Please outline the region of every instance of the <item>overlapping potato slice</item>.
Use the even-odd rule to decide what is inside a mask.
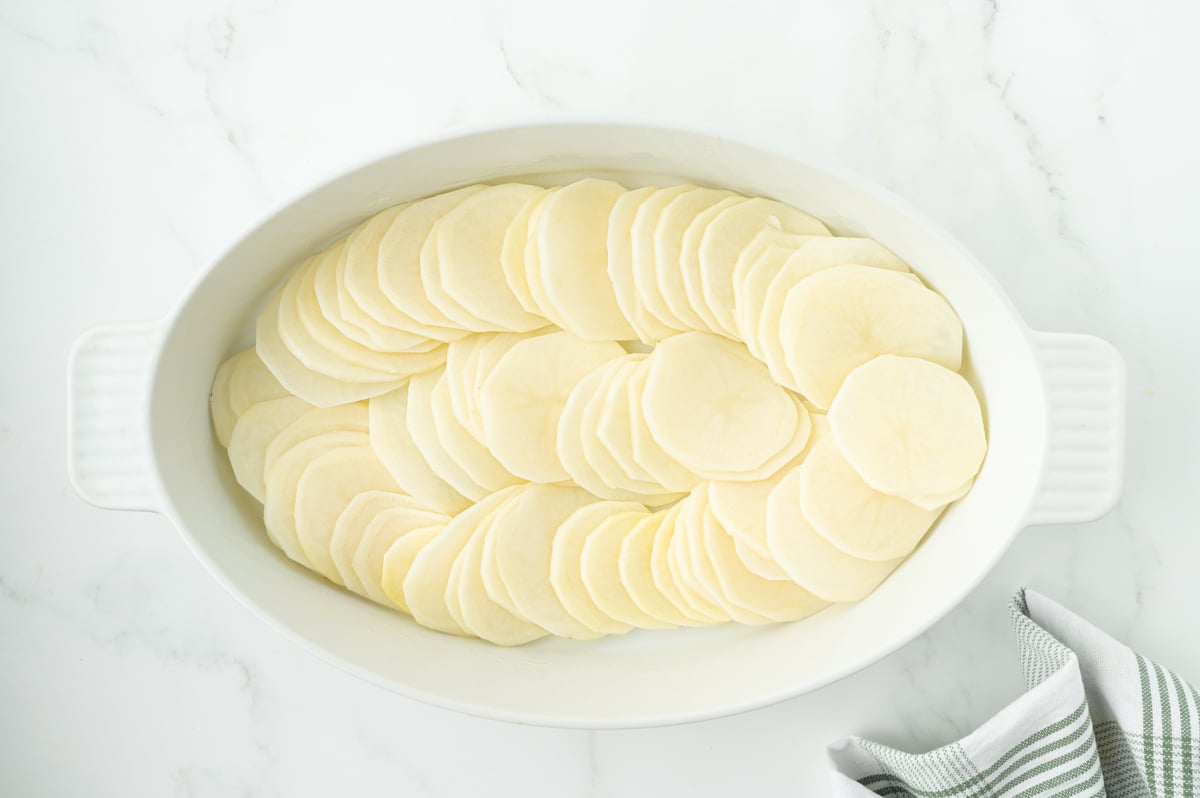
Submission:
[[[551,188],[541,193],[530,196],[522,208],[513,219],[506,233],[501,249],[501,267],[510,290],[524,309],[530,313],[545,316],[532,292],[527,271],[526,255],[531,225],[542,204],[558,188]]]
[[[368,430],[367,402],[356,402],[328,408],[313,408],[308,410],[282,429],[268,444],[264,454],[264,476],[269,477],[277,460],[289,450],[308,439],[329,433],[352,432],[366,434]]]
[[[215,373],[210,392],[210,412],[216,437],[221,446],[228,447],[233,430],[239,415],[233,410],[230,400],[230,382],[234,371],[238,363],[250,350],[246,350],[235,355],[222,362]]]
[[[663,511],[652,545],[650,565],[653,584],[682,617],[681,625],[706,625],[723,622],[727,617],[723,619],[719,613],[710,613],[696,607],[686,597],[675,572],[676,568],[673,562],[672,549],[680,515],[685,508],[686,500]]]
[[[586,543],[602,524],[617,514],[646,512],[644,506],[633,502],[613,501],[599,501],[582,506],[565,519],[554,535],[551,555],[550,582],[558,599],[573,618],[598,635],[621,634],[632,628],[631,624],[619,620],[606,613],[598,606],[584,582],[583,571],[583,552]]]
[[[675,200],[692,192],[694,187],[683,185],[657,190],[640,203],[630,228],[630,252],[632,277],[639,305],[643,309],[649,330],[656,341],[688,328],[672,312],[661,290],[658,275],[658,257],[657,236],[664,223],[670,220],[664,218],[665,211]],[[665,264],[664,269],[675,269],[678,275],[678,262]],[[689,218],[682,221],[685,226]]]
[[[445,528],[444,524],[414,530],[396,539],[385,553],[382,565],[382,577],[381,586],[385,596],[392,604],[406,614],[411,614],[403,594],[403,584],[414,560],[424,546],[443,532]]]
[[[685,493],[701,482],[701,477],[685,467],[667,453],[654,438],[645,416],[643,400],[648,372],[648,361],[643,361],[629,376],[626,390],[630,422],[632,458],[635,464],[647,474],[649,482],[663,485],[665,489],[672,492]]]
[[[450,454],[440,434],[435,416],[434,393],[441,376],[438,371],[414,377],[409,383],[406,413],[406,426],[414,444],[431,471],[462,495],[473,501],[478,501],[487,495],[490,491],[474,479],[470,473]]]
[[[623,580],[620,563],[624,542],[642,521],[651,517],[649,513],[635,509],[608,515],[588,537],[581,553],[581,573],[584,585],[595,606],[603,613],[619,622],[640,628],[668,628],[676,625],[664,621],[642,610]],[[649,566],[650,548],[645,548],[646,559],[637,573],[643,581],[650,577]]]
[[[512,474],[499,463],[487,448],[464,427],[451,410],[444,371],[437,379],[430,396],[435,431],[444,451],[474,482],[488,492],[494,492],[502,488],[523,481]]]
[[[645,187],[628,192],[618,198],[610,214],[607,245],[608,261],[607,270],[619,308],[640,341],[653,343],[677,332],[651,314],[644,302],[635,277],[633,226],[637,221],[641,206],[661,191],[653,187]]]
[[[731,608],[724,600],[717,586],[715,575],[705,558],[694,556],[700,551],[699,540],[704,510],[702,490],[695,490],[678,505],[682,509],[677,517],[672,537],[668,547],[668,566],[683,599],[693,609],[711,621],[720,623],[732,620]]]
[[[954,371],[922,358],[883,355],[859,367],[848,375],[830,410],[829,419],[839,450],[870,487],[893,496],[929,497],[955,493],[979,471],[987,446],[980,403],[969,383]]]
[[[291,395],[289,391],[281,385],[254,350],[245,350],[238,358],[229,379],[229,405],[235,415],[241,416],[257,403],[284,398]]]
[[[653,566],[653,556],[658,531],[668,511],[660,510],[638,518],[621,541],[618,556],[618,577],[622,586],[637,609],[654,622],[644,621],[638,625],[648,628],[658,627],[669,628],[693,623],[656,583]]]
[[[698,271],[686,272],[682,256],[685,232],[696,217],[719,203],[738,198],[734,193],[727,190],[688,186],[686,191],[670,194],[666,205],[659,216],[653,232],[654,274],[657,290],[663,304],[655,312],[679,330],[702,330],[710,328],[693,306],[689,294],[688,284],[694,286],[691,293],[696,295],[700,277]],[[693,268],[698,266],[698,257],[687,262]]]
[[[370,490],[359,493],[348,503],[335,522],[329,548],[332,561],[345,587],[359,594],[386,605],[391,604],[382,590],[382,565],[384,554],[396,539],[414,529],[443,524],[450,520],[447,516],[429,511],[413,498],[393,491]]]
[[[296,420],[313,409],[311,405],[290,394],[285,397],[267,400],[250,406],[238,419],[228,443],[228,456],[236,480],[248,493],[260,502],[264,501],[267,450],[274,439]]]

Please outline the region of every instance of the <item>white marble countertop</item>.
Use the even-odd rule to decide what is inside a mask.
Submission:
[[[1005,604],[1019,585],[1035,585],[1182,674],[1200,679],[1195,491],[1200,485],[1200,379],[1198,372],[1200,113],[1195,100],[1197,6],[1184,2],[978,2],[948,3],[711,2],[599,3],[585,16],[563,2],[349,2],[193,0],[187,3],[48,0],[0,3],[0,201],[7,281],[0,317],[0,494],[6,515],[0,531],[0,795],[245,796],[351,795],[353,788],[402,795],[821,795],[826,742],[852,732],[919,750],[967,733],[1018,694],[1021,684]],[[257,620],[209,577],[162,517],[95,511],[70,492],[64,467],[65,357],[72,340],[93,322],[161,317],[211,256],[268,203],[364,157],[459,126],[565,112],[614,113],[715,131],[845,164],[886,184],[940,220],[990,266],[1033,327],[1100,334],[1122,349],[1129,371],[1128,478],[1121,507],[1097,524],[1027,530],[987,580],[951,615],[895,656],[815,694],[745,715],[677,728],[594,733],[528,728],[464,717],[383,693],[307,655]]]

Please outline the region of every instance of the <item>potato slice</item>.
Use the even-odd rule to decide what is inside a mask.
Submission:
[[[471,502],[435,472],[421,452],[408,428],[408,406],[409,390],[407,386],[371,400],[369,405],[370,441],[380,459],[404,491],[432,510],[452,516],[467,508]]]
[[[686,493],[701,481],[700,477],[686,468],[664,451],[654,438],[646,421],[643,405],[643,399],[648,371],[648,361],[643,361],[636,372],[629,379],[627,393],[632,439],[632,455],[635,462],[651,476],[650,481],[663,485],[667,491]]]
[[[651,308],[660,318],[666,318],[669,325],[684,330],[708,330],[708,325],[691,304],[687,288],[687,279],[697,286],[700,278],[698,272],[685,279],[682,255],[684,234],[694,218],[720,202],[738,198],[733,192],[717,189],[689,187],[687,191],[668,196],[668,202],[661,212],[653,231],[654,273],[657,285],[657,294],[661,296],[664,308]]]
[[[685,595],[676,575],[673,563],[672,548],[675,537],[678,520],[685,507],[685,502],[680,502],[665,510],[657,511],[662,515],[651,550],[651,571],[654,584],[659,591],[678,611],[685,621],[680,622],[686,625],[707,625],[722,622],[720,615],[712,615],[702,611],[692,604]]]
[[[735,195],[721,200],[697,214],[684,231],[681,249],[681,270],[689,304],[703,321],[702,331],[719,333],[720,329],[719,321],[708,305],[703,292],[700,258],[700,250],[705,231],[717,216],[729,208],[748,201],[745,197]]]
[[[585,341],[566,331],[528,338],[511,347],[486,377],[481,390],[479,404],[488,447],[497,460],[516,476],[535,482],[552,483],[566,480],[568,475],[555,449],[559,418],[576,383],[599,365],[626,355],[624,350],[614,342]]]
[[[694,537],[697,541],[700,528],[700,501],[703,491],[694,491],[690,496],[679,504],[681,511],[676,520],[673,536],[668,546],[668,566],[682,597],[695,610],[711,622],[723,623],[732,619],[729,606],[723,603],[711,568],[705,570],[703,560],[692,559],[697,547],[691,542]]]
[[[537,250],[536,264],[542,296],[534,295],[546,316],[557,325],[586,340],[618,340],[634,338],[635,332],[618,305],[613,285],[608,276],[608,230],[611,210],[626,190],[616,182],[589,178],[574,182],[549,195],[540,209],[534,244]]]
[[[520,492],[497,515],[485,549],[485,560],[492,554],[504,591],[500,595],[488,590],[490,596],[503,606],[509,599],[517,613],[556,635],[573,639],[593,639],[601,635],[576,620],[558,597],[551,583],[551,567],[553,543],[559,526],[577,509],[594,501],[593,496],[578,488],[530,484],[507,489]],[[484,569],[485,587],[489,584]]]
[[[844,457],[871,487],[890,495],[927,497],[954,493],[980,470],[987,447],[980,404],[971,386],[960,375],[931,361],[885,354],[852,371],[830,409],[829,419],[836,442]]]
[[[785,300],[779,328],[785,362],[798,390],[820,408],[828,408],[846,376],[854,369],[880,355],[893,354],[924,358],[954,371],[960,367],[962,354],[962,324],[946,300],[909,276],[878,268],[850,265],[816,272],[790,289]]]
[[[757,337],[757,325],[762,304],[755,305],[751,299],[762,300],[759,296],[751,297],[748,293],[752,285],[752,280],[777,275],[784,265],[802,246],[811,241],[825,239],[787,234],[771,229],[761,231],[739,256],[734,272],[734,306],[739,338],[758,359],[764,359]]]
[[[765,579],[750,571],[738,555],[732,538],[710,514],[704,518],[703,543],[721,590],[731,604],[737,607],[751,619],[760,618],[768,622],[796,621],[809,616],[829,605],[792,581]],[[735,620],[741,620],[736,613]]]
[[[837,548],[860,559],[884,561],[907,556],[928,531],[941,512],[941,508],[926,510],[900,498],[883,494],[870,487],[846,461],[830,435],[813,449],[800,467],[799,491],[802,512],[813,528]]]
[[[639,205],[630,230],[631,240],[632,274],[640,305],[644,308],[656,337],[661,338],[684,330],[688,327],[674,315],[661,291],[657,274],[658,268],[658,256],[656,243],[657,231],[662,224],[665,210],[676,199],[694,191],[693,186],[681,185],[661,189],[655,192]],[[664,268],[678,270],[678,261],[664,264]]]
[[[792,580],[823,600],[834,602],[858,601],[875,589],[903,560],[899,558],[889,561],[869,561],[851,557],[832,545],[812,528],[801,512],[798,468],[792,468],[770,494],[767,501],[767,537],[772,555]]]
[[[637,609],[653,620],[661,627],[676,627],[694,622],[656,585],[651,562],[656,539],[665,511],[648,514],[638,520],[621,542],[618,561],[619,580]],[[652,628],[651,623],[644,623],[645,628]]]
[[[698,251],[703,300],[719,324],[713,331],[736,337],[739,332],[734,310],[733,273],[738,256],[761,230],[771,228],[794,234],[818,236],[830,236],[828,229],[814,217],[776,201],[765,198],[753,198],[729,206],[716,215],[704,229]]]
[[[608,239],[607,243],[608,261],[607,270],[619,308],[640,341],[653,343],[675,333],[673,329],[668,327],[650,313],[643,301],[635,279],[633,253],[633,228],[641,205],[661,190],[654,187],[645,187],[625,193],[615,203],[609,218]]]
[[[440,371],[414,377],[409,383],[406,413],[406,425],[414,444],[433,473],[459,493],[473,501],[478,501],[491,492],[478,483],[449,453],[439,435],[434,408],[434,391],[441,377]]]
[[[265,494],[266,452],[272,441],[286,428],[302,416],[313,410],[312,406],[300,399],[291,395],[281,398],[268,400],[254,404],[238,419],[229,441],[228,456],[236,480],[248,493],[260,502],[264,501]]]
[[[437,437],[447,455],[477,484],[490,493],[523,481],[510,473],[491,455],[490,451],[461,424],[451,410],[444,371],[435,384],[430,398]]]
[[[476,340],[476,344],[470,348],[459,374],[452,374],[448,360],[447,369],[452,406],[461,423],[482,443],[486,444],[486,434],[479,405],[479,399],[483,382],[506,352],[517,343],[539,333],[514,333],[502,332],[478,334],[467,340]]]
[[[311,461],[302,474],[297,486],[295,512],[297,537],[306,558],[313,569],[337,585],[344,583],[332,559],[331,543],[337,519],[354,497],[363,491],[376,490],[398,492],[399,488],[366,441],[361,446],[340,448],[321,455]]]
[[[645,506],[634,502],[614,501],[600,501],[585,505],[576,510],[560,524],[553,538],[551,553],[550,582],[558,599],[571,617],[598,635],[621,634],[630,630],[632,625],[613,618],[600,609],[583,581],[583,550],[588,539],[601,525],[617,514],[632,512],[645,513]]]
[[[403,379],[395,378],[380,382],[347,382],[329,376],[312,369],[303,363],[287,348],[278,332],[278,314],[282,295],[276,295],[258,318],[256,326],[256,351],[268,368],[288,391],[317,407],[326,408],[358,401],[390,391],[404,383]]]
[[[230,381],[239,361],[243,359],[252,350],[245,350],[223,361],[215,373],[210,392],[210,412],[216,437],[222,447],[228,447],[232,433],[238,419],[238,414],[233,410],[230,399]]]
[[[446,525],[437,525],[411,531],[395,540],[383,556],[381,586],[387,599],[404,613],[411,615],[403,594],[403,583],[416,557],[424,546],[444,531]]]
[[[747,570],[764,579],[789,579],[786,573],[770,554],[769,550],[764,550],[758,547],[756,543],[751,543],[748,538],[733,538],[735,552]]]
[[[524,309],[531,314],[546,316],[531,290],[526,255],[531,225],[542,204],[558,188],[550,188],[539,194],[531,196],[514,218],[506,232],[501,250],[501,267],[509,289]]]
[[[654,440],[672,457],[697,475],[714,479],[732,477],[762,467],[791,446],[797,446],[787,460],[797,453],[807,440],[808,413],[772,380],[767,370],[740,345],[707,334],[694,332],[678,335],[660,344],[649,359],[647,380],[641,406]]]
[[[453,518],[435,538],[424,545],[414,559],[403,581],[403,595],[405,604],[416,621],[422,625],[435,630],[462,636],[469,634],[452,618],[446,603],[446,592],[451,570],[456,559],[476,531],[478,524],[511,498],[522,486],[514,486],[488,496]],[[390,585],[394,582],[385,575],[385,583]]]
[[[457,605],[461,625],[470,633],[497,645],[506,646],[520,645],[546,636],[549,632],[519,615],[514,614],[493,600],[488,594],[482,578],[483,558],[486,540],[490,534],[496,515],[495,511],[481,525],[456,560],[452,577],[456,594],[453,602],[448,595],[447,604],[452,609]]]
[[[528,312],[509,288],[501,263],[501,254],[506,233],[529,199],[544,194],[544,189],[518,183],[507,183],[489,187],[467,198],[445,214],[433,227],[421,251],[420,260],[421,275],[427,298],[438,310],[464,328],[480,332],[492,330],[527,331],[547,326],[542,315]]]
[[[264,510],[264,525],[270,540],[290,558],[306,567],[312,567],[299,541],[295,513],[299,482],[308,466],[318,457],[340,448],[351,448],[360,446],[368,440],[365,432],[349,431],[339,431],[320,434],[303,440],[285,451],[267,470]]]
[[[271,473],[280,457],[294,447],[308,439],[329,433],[340,432],[354,432],[366,434],[368,430],[367,403],[357,402],[329,408],[314,408],[306,412],[282,429],[278,435],[270,441],[265,451],[263,468],[265,477],[269,479]]]
[[[911,503],[923,509],[930,510],[942,509],[947,505],[965,496],[974,485],[974,476],[954,491],[939,494],[915,495],[904,497]]]
[[[466,333],[429,301],[422,278],[421,251],[434,226],[446,214],[470,197],[486,189],[484,185],[473,185],[413,202],[398,212],[379,244],[376,279],[381,292],[403,317],[409,318],[421,325],[418,331],[438,340],[452,340]],[[370,279],[363,279],[361,287],[365,291],[354,294],[361,300],[371,288]],[[350,280],[349,285],[353,289],[356,281]]]
[[[639,523],[651,515],[643,510],[635,508],[630,511],[616,513],[601,521],[587,537],[581,550],[580,568],[583,584],[594,605],[606,616],[624,624],[640,628],[670,628],[676,624],[666,623],[640,609],[622,580],[620,569],[620,556],[624,541]],[[649,579],[648,556],[644,576]]]
[[[229,405],[235,415],[241,416],[257,403],[284,398],[292,395],[277,380],[254,350],[250,349],[245,351],[238,359],[229,380]]]
[[[346,506],[335,522],[330,547],[332,561],[346,587],[354,592],[389,606],[391,602],[383,595],[380,581],[383,556],[392,541],[402,533],[415,528],[445,523],[449,520],[447,516],[431,512],[418,502],[405,494],[389,491],[369,490],[356,495]],[[365,582],[357,565],[361,562],[363,566],[362,572],[372,576]],[[383,527],[374,523],[385,517],[389,520]],[[386,515],[399,510],[400,515]]]
[[[478,350],[483,342],[491,336],[500,335],[504,333],[472,334],[448,345],[445,375],[451,409],[458,421],[482,442],[482,428],[477,434],[472,425],[469,403],[474,404],[473,387]]]

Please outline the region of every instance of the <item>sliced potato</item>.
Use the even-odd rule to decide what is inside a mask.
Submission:
[[[655,515],[662,515],[656,532],[651,551],[651,572],[654,585],[685,620],[680,622],[684,625],[707,625],[729,620],[717,614],[710,614],[699,609],[688,600],[676,576],[672,553],[678,519],[685,507],[685,502],[680,502],[665,510],[658,511]]]
[[[480,342],[468,360],[462,386],[464,392],[463,401],[466,418],[463,423],[479,441],[486,444],[486,432],[479,403],[483,383],[507,351],[520,342],[530,337],[554,330],[548,327],[543,331],[522,334],[512,333],[496,333],[479,335]]]
[[[477,531],[460,554],[454,565],[454,577],[457,607],[461,618],[460,624],[471,633],[496,645],[507,646],[520,645],[548,635],[547,631],[521,616],[514,614],[488,596],[482,577],[483,557],[486,539],[490,535],[495,516],[494,511]],[[448,596],[447,605],[453,607],[454,603]]]
[[[655,311],[661,318],[667,318],[671,326],[686,330],[708,330],[708,325],[691,304],[687,288],[687,279],[697,285],[700,278],[698,272],[686,279],[682,255],[684,234],[696,216],[717,204],[736,197],[733,192],[717,189],[690,187],[687,191],[669,196],[669,201],[662,210],[653,233],[654,257],[654,270],[658,291],[665,305],[663,312]],[[697,260],[692,260],[689,265],[697,265]]]
[[[608,231],[610,214],[616,202],[626,191],[620,184],[611,181],[588,178],[571,183],[547,197],[540,209],[536,233],[537,265],[540,285],[546,303],[541,306],[550,321],[586,340],[618,340],[634,338],[635,333],[618,305],[613,285],[608,276]]]
[[[876,358],[851,372],[830,409],[829,419],[833,434],[844,457],[871,487],[893,496],[931,497],[955,492],[978,472],[987,449],[980,403],[968,381],[947,368],[924,359],[887,355]]]
[[[753,278],[765,279],[778,274],[785,264],[802,247],[813,240],[836,240],[786,234],[773,229],[768,229],[759,233],[739,256],[734,272],[734,306],[739,338],[758,359],[763,360],[764,356],[758,341],[757,326],[762,309],[761,302],[762,297],[750,294]]]
[[[553,544],[558,528],[575,510],[595,500],[580,488],[530,484],[506,489],[518,492],[496,516],[484,555],[487,560],[489,547],[494,555],[496,568],[505,590],[499,595],[488,590],[489,595],[503,606],[509,599],[517,613],[556,635],[573,639],[594,639],[600,634],[576,620],[558,597],[550,581]],[[488,588],[486,567],[483,573]]]
[[[641,406],[654,440],[672,457],[699,476],[719,479],[737,475],[763,466],[798,441],[793,457],[807,440],[808,414],[771,378],[766,369],[741,346],[712,335],[694,332],[675,336],[660,344],[648,360],[648,374]]]
[[[509,289],[527,312],[538,315],[545,315],[531,291],[529,278],[527,274],[526,249],[529,239],[530,226],[535,214],[550,194],[558,189],[550,188],[540,194],[531,196],[515,217],[506,232],[502,246],[500,263]]]
[[[559,417],[575,384],[595,368],[606,362],[624,356],[624,350],[614,342],[585,341],[566,331],[528,338],[518,343],[508,350],[487,376],[481,390],[479,403],[486,439],[492,454],[514,475],[535,482],[552,483],[566,480],[568,475],[556,452],[555,446]]]
[[[891,561],[869,561],[851,557],[832,545],[812,528],[801,512],[798,468],[793,468],[772,491],[767,500],[767,536],[772,556],[795,582],[823,600],[834,602],[848,602],[860,600],[871,592],[903,561],[899,558]]]
[[[236,416],[241,416],[257,403],[288,397],[290,393],[277,380],[254,350],[245,350],[238,359],[229,380],[229,405]]]
[[[307,567],[312,567],[299,541],[295,514],[298,485],[306,469],[316,458],[340,448],[351,448],[360,446],[368,440],[365,432],[349,431],[338,431],[320,434],[302,441],[286,450],[267,470],[264,510],[264,523],[269,539],[291,559]]]
[[[633,244],[634,239],[632,231],[640,206],[661,190],[654,187],[645,187],[625,193],[615,203],[609,218],[609,228],[607,245],[608,257],[608,273],[618,305],[624,317],[628,320],[638,339],[648,344],[675,333],[673,329],[667,327],[650,313],[643,302],[634,277]]]
[[[446,525],[436,525],[412,531],[395,540],[385,553],[382,565],[381,586],[386,597],[390,602],[406,614],[411,614],[403,593],[403,583],[416,557],[424,546],[444,531]]]
[[[502,488],[523,481],[513,475],[494,458],[488,449],[463,426],[451,410],[445,375],[444,371],[434,385],[430,398],[436,434],[447,456],[451,459],[477,484],[489,492],[494,492]]]
[[[636,522],[621,542],[618,564],[620,582],[634,604],[640,611],[663,627],[674,627],[691,623],[691,619],[680,610],[656,584],[651,562],[657,533],[661,525],[665,510],[654,513],[649,513]],[[651,628],[651,624],[645,623],[646,628]]]
[[[308,410],[284,428],[269,442],[264,455],[264,474],[268,479],[278,459],[289,450],[306,440],[323,434],[339,432],[356,432],[366,434],[368,430],[368,416],[366,403],[358,402],[329,408],[316,408]]]
[[[910,503],[927,510],[934,510],[942,508],[966,495],[974,485],[974,476],[963,484],[954,490],[946,493],[913,495],[905,497]]]
[[[472,502],[438,475],[425,459],[408,428],[408,404],[409,388],[405,386],[385,395],[371,399],[369,406],[369,422],[370,442],[377,455],[404,491],[432,510],[449,515],[453,515],[467,508]]]
[[[681,270],[689,304],[703,321],[702,331],[720,333],[720,323],[704,298],[700,258],[700,251],[705,231],[718,215],[732,207],[748,201],[745,197],[734,195],[719,201],[697,214],[685,230],[681,244]]]
[[[404,383],[403,379],[395,378],[380,382],[346,382],[329,376],[312,369],[303,363],[287,348],[278,332],[278,314],[282,295],[276,295],[258,318],[256,326],[256,351],[268,368],[288,391],[316,407],[327,408],[358,401],[390,391]]]
[[[754,198],[731,205],[716,215],[704,229],[698,251],[703,300],[720,326],[712,331],[735,337],[739,334],[734,309],[733,272],[739,255],[760,231],[767,228],[775,228],[787,233],[816,236],[830,236],[829,231],[821,222],[809,215],[782,203],[765,198]]]
[[[685,493],[701,482],[701,478],[667,454],[654,438],[646,420],[643,408],[643,399],[648,371],[648,362],[643,362],[630,378],[627,386],[632,440],[632,455],[635,462],[651,477],[650,481],[663,485],[667,491]]]
[[[432,372],[412,378],[409,383],[406,413],[406,426],[415,446],[433,473],[459,493],[473,501],[477,501],[488,495],[490,491],[476,481],[448,452],[439,434],[435,418],[434,403],[434,391],[441,377],[441,372]]]
[[[846,461],[830,435],[813,449],[800,467],[799,489],[802,512],[812,527],[836,547],[860,559],[885,561],[907,556],[928,531],[943,509],[926,510],[898,497],[885,495],[871,488]]]
[[[656,233],[663,221],[664,211],[676,199],[693,191],[691,186],[681,185],[661,189],[648,196],[638,207],[630,230],[631,240],[632,274],[640,305],[644,308],[651,329],[656,338],[660,339],[688,328],[671,311],[660,289],[658,275]],[[678,270],[678,263],[663,265]]]
[[[216,371],[210,392],[210,412],[216,437],[221,446],[228,447],[233,430],[238,419],[238,415],[233,409],[230,399],[230,382],[237,365],[251,350],[245,350],[223,361]]]
[[[711,622],[723,623],[732,619],[731,608],[723,599],[711,568],[705,570],[703,559],[697,560],[692,557],[697,550],[692,540],[699,541],[702,508],[698,497],[702,495],[702,491],[695,491],[678,505],[682,509],[676,520],[673,535],[668,547],[668,566],[682,597],[693,609]]]
[[[445,213],[432,229],[421,251],[420,264],[423,287],[430,302],[459,326],[478,332],[493,330],[526,331],[546,326],[545,318],[526,310],[509,288],[501,263],[501,254],[506,233],[529,199],[544,194],[544,189],[517,182],[489,187],[467,198]]]
[[[461,336],[465,332],[429,301],[422,279],[421,251],[435,224],[446,214],[468,198],[484,190],[486,186],[472,185],[410,203],[397,213],[391,225],[381,239],[378,252],[377,277],[379,289],[400,314],[418,323],[422,332],[432,338],[449,341]],[[363,279],[364,288],[370,289],[370,280]]]
[[[477,434],[472,425],[469,403],[473,403],[473,386],[478,350],[483,342],[496,335],[515,335],[506,333],[472,334],[448,345],[445,372],[451,410],[462,425],[471,431],[482,442],[482,428]]]
[[[962,323],[945,299],[907,275],[871,267],[849,265],[817,272],[804,279],[788,291],[779,325],[784,360],[798,390],[820,408],[828,408],[848,373],[883,353],[924,358],[956,371],[960,366],[962,354]]]
[[[265,492],[266,452],[271,443],[280,433],[303,415],[313,410],[312,406],[297,397],[288,395],[282,398],[268,400],[254,404],[238,419],[229,441],[228,456],[236,480],[252,496],[260,502],[264,501]]]
[[[633,502],[613,501],[599,501],[582,506],[565,519],[554,535],[551,552],[550,582],[558,599],[571,617],[598,635],[620,634],[630,630],[632,625],[618,620],[600,610],[585,584],[582,573],[584,547],[590,536],[605,522],[618,513],[645,512],[645,506]]]
[[[330,547],[332,561],[341,578],[341,583],[348,589],[360,595],[366,595],[365,588],[354,570],[353,563],[367,526],[385,510],[396,508],[421,508],[416,502],[400,492],[373,490],[359,493],[346,505],[334,524]]]
[[[598,524],[584,542],[580,558],[580,568],[583,584],[595,606],[606,616],[626,625],[642,628],[669,628],[675,624],[666,623],[642,610],[634,600],[629,590],[621,580],[620,557],[624,541],[639,523],[650,516],[644,509],[635,509],[612,514]],[[644,576],[649,577],[649,561],[646,557]]]
[[[360,493],[350,501],[335,522],[330,548],[333,562],[346,588],[388,606],[392,604],[381,591],[382,557],[393,541],[401,535],[419,527],[445,524],[449,519],[446,515],[431,512],[409,496],[397,492],[372,490]]]

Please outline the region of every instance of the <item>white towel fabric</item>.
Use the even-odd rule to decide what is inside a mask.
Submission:
[[[849,798],[895,797],[902,798],[1065,798],[1072,796],[1123,798],[1200,798],[1200,694],[1182,678],[1146,659],[1056,603],[1031,590],[1020,590],[1011,603],[1011,616],[1028,691],[977,730],[956,743],[916,756],[860,738],[846,738],[828,749],[834,768],[834,795]],[[1189,614],[1190,634],[1200,642],[1200,624]]]

